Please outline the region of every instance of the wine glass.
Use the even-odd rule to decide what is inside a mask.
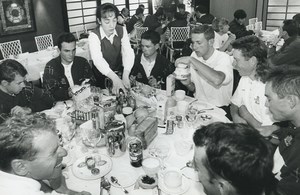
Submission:
[[[84,143],[88,146],[92,147],[94,149],[93,152],[94,153],[98,152],[97,151],[96,149],[97,145],[100,141],[102,137],[101,134],[100,129],[92,128],[88,128],[84,129],[84,135],[83,140],[84,138]]]
[[[164,162],[167,157],[168,157],[170,149],[169,145],[165,144],[159,144],[154,148],[156,148],[155,151],[156,156],[161,160],[161,165],[163,170],[164,169],[166,168],[165,163],[166,162]]]

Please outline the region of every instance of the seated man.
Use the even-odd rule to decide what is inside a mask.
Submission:
[[[222,107],[229,115],[229,109],[230,99],[232,95],[233,79],[233,71],[230,58],[226,53],[213,49],[214,37],[214,33],[213,28],[207,25],[203,25],[194,28],[191,33],[191,37],[193,53],[187,57],[182,57],[176,60],[175,65],[181,64],[185,64],[190,66],[191,76],[187,79],[180,82],[187,87],[190,91],[194,92],[194,97],[202,101],[210,103],[218,107]]]
[[[127,25],[127,21],[128,22],[130,18],[129,16],[130,12],[129,14],[129,9],[127,8],[123,8],[117,18],[118,22],[117,20],[117,23],[122,26]]]
[[[198,171],[199,179],[203,186],[204,192],[208,195],[270,195],[270,192],[276,191],[276,181],[272,173],[273,163],[271,145],[254,129],[244,124],[214,123],[207,126],[204,126],[196,131],[193,138],[195,144],[194,161],[195,170]]]
[[[189,22],[191,17],[191,14],[190,13],[186,11],[185,4],[179,4],[177,5],[178,11],[187,22]]]
[[[154,13],[156,14],[146,16],[143,26],[144,27],[148,27],[148,30],[154,30],[160,33],[161,33],[162,29],[161,31],[162,26],[161,21],[164,16],[164,11],[162,7],[158,8],[156,12]]]
[[[284,164],[280,170],[281,174],[280,175],[281,179],[278,184],[278,188],[281,193],[285,195],[292,195],[299,194],[300,190],[300,177],[299,173],[300,167],[300,156],[298,155],[300,151],[300,70],[286,70],[289,68],[284,66],[285,70],[274,71],[268,76],[266,84],[265,94],[267,98],[266,106],[267,106],[272,114],[274,119],[283,122],[278,124],[281,128],[277,131],[273,133],[278,136],[280,142],[279,145],[279,151],[284,161]]]
[[[300,67],[300,57],[299,53],[300,49],[300,38],[298,35],[298,25],[296,21],[292,20],[285,20],[280,28],[279,27],[280,34],[277,40],[279,41],[282,37],[284,39],[284,43],[282,47],[276,53],[275,48],[275,47],[277,43],[274,43],[274,47],[270,50],[269,55],[269,61],[271,65],[276,66],[284,64],[288,64],[299,65]]]
[[[236,36],[232,33],[228,31],[229,29],[228,20],[224,18],[215,18],[212,23],[212,28],[214,29],[215,33],[214,44],[214,48],[219,50],[220,51],[231,51],[232,47],[231,48],[231,44],[236,38]]]
[[[52,107],[54,100],[50,94],[43,90],[36,87],[31,83],[27,83],[25,79],[27,71],[19,62],[15,60],[8,59],[0,62],[0,123],[10,114],[14,115],[19,114],[27,114],[33,112],[38,112]]]
[[[230,27],[229,30],[231,33],[235,34],[237,39],[241,37],[254,34],[254,31],[250,30],[246,30],[245,21],[247,15],[245,11],[241,9],[234,11],[234,18],[229,24]]]
[[[215,17],[211,14],[209,12],[207,8],[207,7],[200,5],[195,9],[194,16],[190,19],[192,19],[191,23],[195,23],[208,24],[210,25],[214,19]]]
[[[145,84],[148,84],[153,87],[157,87],[162,89],[166,89],[166,77],[173,72],[175,68],[171,64],[166,58],[157,52],[159,48],[160,36],[158,32],[151,30],[149,30],[142,34],[141,39],[141,43],[142,53],[136,56],[134,65],[131,71],[131,75],[136,81],[141,82]]]
[[[67,151],[59,145],[59,140],[56,131],[56,127],[52,120],[48,119],[42,114],[33,114],[9,118],[0,125],[0,192],[4,195],[25,195],[59,194],[54,191],[45,194],[41,189],[41,184],[46,185],[42,180],[48,180],[51,184],[53,180],[61,182],[59,188],[54,188],[64,194],[91,194],[87,192],[78,193],[67,188],[65,184],[65,181],[61,173],[62,167],[62,158],[67,155]],[[46,190],[50,190],[49,186]]]
[[[74,85],[80,85],[88,79],[91,85],[95,83],[95,79],[93,75],[92,70],[90,65],[84,57],[75,56],[76,50],[76,39],[72,33],[64,33],[59,36],[57,41],[58,47],[60,51],[60,55],[53,59],[48,62],[44,70],[43,81],[43,85],[45,89],[51,92],[56,101],[61,101],[66,100],[71,98],[70,88],[74,87]]]
[[[131,31],[134,31],[134,28],[138,22],[139,25],[137,26],[142,26],[143,22],[143,20],[142,20],[144,16],[143,11],[144,13],[144,9],[140,8],[139,8],[137,9],[136,10],[135,15],[132,16],[126,25],[126,29],[128,34],[130,34],[130,37],[134,37],[132,35],[133,32]]]
[[[260,39],[253,35],[243,37],[238,39],[232,43],[233,48],[234,66],[240,74],[241,78],[239,82],[238,86],[231,100],[231,115],[234,123],[246,123],[260,131],[261,134],[267,136],[277,129],[277,126],[271,125],[273,124],[273,120],[270,113],[265,105],[266,99],[264,95],[265,85],[262,81],[264,78],[268,69],[267,62],[267,49],[264,43]]]

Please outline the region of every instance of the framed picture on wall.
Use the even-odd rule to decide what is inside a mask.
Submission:
[[[0,36],[9,35],[26,32],[35,31],[35,21],[34,19],[33,0],[0,0]]]

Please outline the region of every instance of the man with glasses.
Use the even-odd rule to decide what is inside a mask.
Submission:
[[[25,79],[27,71],[19,62],[15,60],[8,59],[0,62],[0,123],[10,114],[14,115],[19,114],[27,114],[32,112],[36,112],[51,108],[53,104],[54,100],[50,94],[45,91],[33,86],[33,83],[27,83]]]
[[[0,125],[0,192],[4,195],[25,195],[59,194],[56,191],[66,194],[73,195],[88,195],[91,193],[85,192],[78,193],[67,188],[64,178],[62,175],[62,159],[67,155],[67,151],[59,145],[59,139],[56,133],[55,123],[43,114],[37,114],[24,115],[20,117],[16,116],[10,118]],[[43,182],[44,180],[49,182],[51,186],[48,186]],[[53,186],[57,191],[50,190]]]

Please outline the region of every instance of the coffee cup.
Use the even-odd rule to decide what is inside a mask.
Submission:
[[[166,187],[169,188],[177,188],[181,186],[182,184],[182,172],[181,174],[180,170],[174,168],[170,168],[165,171],[164,172],[162,176],[163,177],[163,181]]]

